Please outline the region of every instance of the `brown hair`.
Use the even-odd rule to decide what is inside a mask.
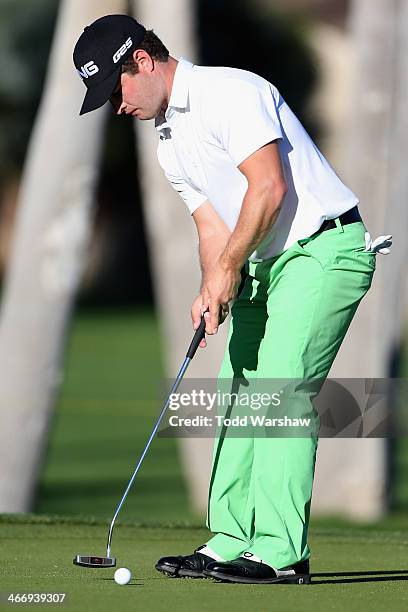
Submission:
[[[147,30],[143,40],[137,47],[135,50],[141,49],[147,52],[151,57],[151,58],[160,62],[167,62],[169,57],[169,51],[158,37],[154,34],[153,30]],[[122,65],[122,72],[133,74],[138,74],[138,67],[133,58],[133,53]]]

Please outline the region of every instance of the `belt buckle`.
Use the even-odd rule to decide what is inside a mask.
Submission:
[[[332,219],[328,219],[326,220],[325,220],[321,227],[321,231],[325,231],[333,228],[336,227],[335,221]]]

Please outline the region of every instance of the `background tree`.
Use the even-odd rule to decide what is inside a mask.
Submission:
[[[350,27],[352,42],[353,80],[348,91],[348,124],[338,136],[343,138],[343,148],[346,154],[343,164],[345,178],[362,202],[360,207],[371,237],[393,233],[394,241],[391,253],[388,257],[377,256],[377,268],[371,290],[361,304],[334,365],[331,376],[361,379],[368,377],[384,378],[400,375],[401,342],[406,301],[406,245],[405,232],[408,222],[408,213],[405,202],[408,185],[404,152],[408,134],[406,113],[407,89],[406,65],[408,54],[405,34],[408,23],[408,2],[404,0],[354,0],[351,6]],[[315,486],[321,501],[321,509],[327,512],[342,511],[357,518],[375,519],[384,514],[391,503],[391,487],[390,472],[394,450],[392,441],[373,437],[369,439],[321,440],[319,446],[320,460],[317,464]],[[391,394],[388,399],[388,411],[395,410]],[[323,453],[331,458],[329,463],[320,459]],[[379,407],[378,403],[372,407],[372,413]]]
[[[101,110],[79,119],[78,101],[83,98],[83,87],[72,66],[72,49],[84,26],[105,13],[125,12],[125,3],[120,0],[93,0],[85,3],[74,0],[65,0],[60,7],[44,92],[28,150],[21,189],[15,237],[3,292],[0,326],[0,512],[24,512],[31,508],[42,464],[55,398],[61,380],[63,346],[74,298],[81,275],[92,216],[92,208],[101,152],[105,111]]]

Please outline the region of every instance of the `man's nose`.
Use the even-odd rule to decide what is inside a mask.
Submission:
[[[117,114],[120,115],[126,112],[126,105],[122,100],[122,102],[119,107],[117,111]]]

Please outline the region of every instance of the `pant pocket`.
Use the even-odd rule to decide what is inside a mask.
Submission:
[[[339,250],[336,254],[330,266],[331,270],[340,270],[353,272],[361,274],[361,282],[369,288],[371,285],[372,278],[376,268],[376,254],[372,252],[363,250],[365,249],[352,248]]]
[[[332,249],[328,248],[316,241],[316,237],[311,240],[309,239],[301,239],[295,243],[297,251],[305,255],[310,257],[317,262],[323,271],[327,269],[330,265],[335,255],[335,253]]]
[[[365,245],[360,247],[354,248],[352,249],[352,253],[353,257],[357,259],[361,264],[367,265],[374,272],[376,268],[376,252],[372,251],[367,251]]]

